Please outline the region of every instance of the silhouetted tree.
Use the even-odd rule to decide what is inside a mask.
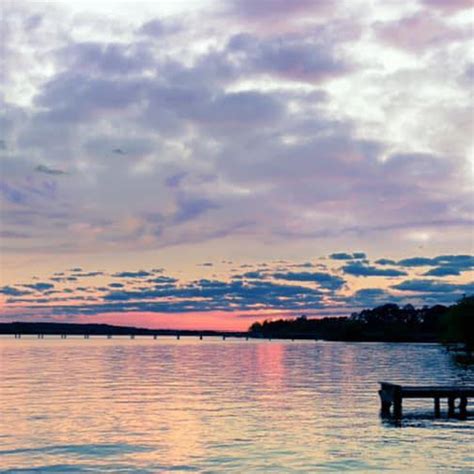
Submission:
[[[469,296],[465,296],[455,305],[449,308],[443,320],[444,331],[444,337],[447,342],[462,342],[469,355],[474,351],[474,295]]]

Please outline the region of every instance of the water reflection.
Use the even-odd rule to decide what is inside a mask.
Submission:
[[[474,436],[474,420],[434,419],[430,400],[410,400],[405,406],[401,429],[379,418],[378,381],[383,380],[415,384],[474,383],[474,371],[456,366],[442,348],[436,345],[382,344],[350,344],[307,341],[301,342],[170,339],[54,339],[2,338],[0,342],[0,398],[4,407],[0,423],[0,463],[7,470],[30,469],[82,472],[153,472],[171,470],[249,472],[307,472],[351,469],[362,470],[392,468],[418,470],[470,469],[474,461],[469,445]]]

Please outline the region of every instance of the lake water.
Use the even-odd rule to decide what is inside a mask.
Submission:
[[[2,337],[0,341],[0,465],[3,472],[110,472],[151,473],[177,471],[254,473],[259,472],[299,472],[397,469],[411,472],[455,470],[474,471],[474,418],[465,421],[443,418],[434,420],[432,400],[405,401],[403,426],[399,427],[379,418],[378,380],[426,384],[474,384],[474,370],[458,367],[440,345],[412,344],[252,341],[183,338],[179,341],[169,338],[154,339],[54,338],[43,339]]]

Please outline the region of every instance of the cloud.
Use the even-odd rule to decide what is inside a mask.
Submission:
[[[60,64],[67,67],[71,70],[86,72],[95,76],[131,75],[141,73],[153,67],[153,57],[146,43],[140,42],[130,44],[118,43],[78,42],[72,42],[57,52],[57,59]]]
[[[314,245],[322,244],[327,254],[339,249],[364,248],[381,256],[396,244],[410,255],[421,239],[429,256],[439,248],[469,249],[472,223],[472,195],[468,172],[472,117],[469,107],[469,87],[463,78],[471,63],[462,15],[445,17],[449,2],[424,1],[429,11],[398,6],[388,10],[378,2],[262,1],[235,0],[217,14],[182,15],[164,19],[155,12],[132,19],[94,17],[94,21],[37,4],[33,13],[13,3],[7,7],[5,99],[0,110],[2,137],[2,228],[6,235],[28,235],[29,239],[11,239],[3,250],[13,266],[16,257],[61,254],[75,262],[76,255],[145,252],[167,248],[171,259],[195,246],[207,256],[211,245],[234,255],[247,248],[253,255],[270,253],[286,259],[298,248],[296,259],[303,262],[314,256]],[[49,170],[68,170],[68,179],[33,169],[39,162]],[[445,273],[461,267],[439,263]],[[416,52],[416,60],[401,51]]]
[[[141,270],[134,272],[126,271],[122,272],[118,272],[112,275],[113,277],[118,278],[143,278],[148,277],[152,275],[152,273],[142,270]]]
[[[420,12],[420,13],[394,21],[376,24],[375,29],[377,36],[383,41],[395,47],[411,52],[421,52],[438,47],[444,47],[447,43],[460,40],[466,38],[471,34],[466,30],[456,29],[449,26],[437,17],[425,11]]]
[[[352,254],[340,252],[341,253],[333,253],[328,257],[334,260],[352,260],[353,258]]]
[[[383,289],[377,288],[366,288],[357,290],[354,294],[347,298],[348,302],[349,303],[355,306],[366,308],[372,308],[383,304],[392,303],[398,303],[402,300],[400,298],[391,294],[387,291]]]
[[[396,261],[389,259],[383,258],[375,261],[375,264],[382,265],[396,265],[397,263]]]
[[[440,266],[442,267],[437,267],[429,270],[425,273],[422,275],[427,276],[436,276],[440,277],[447,276],[460,275],[461,271],[462,270],[456,267],[444,266]]]
[[[320,287],[328,289],[337,290],[343,287],[346,281],[342,278],[328,273],[318,272],[290,272],[284,273],[278,272],[273,274],[274,278],[283,280],[305,282],[313,282],[318,283]]]
[[[364,259],[366,258],[366,254],[362,252],[358,252],[351,254],[343,252],[339,252],[341,253],[334,253],[328,256],[332,259],[335,260],[347,260],[360,259]]]
[[[458,275],[462,272],[472,270],[474,267],[474,256],[470,255],[441,255],[433,258],[419,257],[415,257],[403,259],[397,262],[397,265],[404,267],[420,267],[431,266],[438,267],[428,271],[425,275],[439,276]]]
[[[62,170],[49,167],[45,165],[38,165],[35,169],[37,172],[55,176],[65,175],[68,173]]]
[[[427,7],[432,8],[438,9],[444,12],[453,12],[464,9],[473,8],[472,0],[421,0],[421,4]]]
[[[23,285],[24,287],[32,289],[37,291],[41,291],[49,290],[53,288],[54,288],[54,284],[43,282],[39,282],[37,283],[31,284],[27,284]]]
[[[25,290],[20,290],[17,288],[9,286],[2,286],[4,287],[0,287],[0,294],[3,294],[9,296],[20,296],[27,295],[31,294],[31,291]]]
[[[408,267],[417,267],[421,266],[434,265],[435,263],[433,259],[424,257],[411,257],[413,258],[408,258],[400,260],[397,264],[401,266]]]
[[[104,295],[104,300],[111,302],[142,302],[153,299],[154,303],[147,303],[151,308],[154,304],[156,307],[165,306],[172,312],[205,311],[217,310],[236,311],[236,304],[240,311],[265,307],[269,309],[276,308],[288,310],[295,309],[313,309],[319,307],[321,302],[321,294],[318,290],[296,285],[284,285],[272,282],[255,281],[249,282],[235,281],[229,282],[202,279],[185,285],[176,286],[172,285],[137,291],[114,291]],[[165,303],[160,300],[171,300]]]
[[[353,262],[355,263],[348,264],[342,267],[342,271],[347,274],[355,276],[364,276],[362,277],[375,276],[396,277],[408,274],[402,270],[381,268],[363,264],[359,262]]]
[[[100,276],[104,275],[104,272],[100,271],[93,271],[91,272],[84,272],[74,273],[73,276],[79,278],[88,278],[93,277]]]
[[[250,0],[233,0],[231,4],[233,12],[246,19],[261,21],[287,20],[304,15],[304,16],[315,15],[326,12],[330,9],[333,3],[328,0],[294,0],[290,2],[283,0],[261,0],[257,2]]]
[[[474,283],[461,284],[447,283],[431,279],[415,279],[411,280],[407,280],[391,287],[399,291],[426,293],[454,293],[459,294],[464,293],[469,294],[474,292]]]
[[[181,31],[184,26],[176,21],[168,21],[158,18],[154,19],[149,21],[142,24],[138,31],[139,34],[150,36],[154,38],[160,38],[177,33]]]
[[[339,76],[349,72],[349,67],[332,52],[331,45],[306,40],[287,38],[273,38],[261,40],[249,34],[239,34],[230,39],[227,49],[233,60],[238,62],[243,70],[249,73],[257,74],[274,75],[284,79],[310,83],[316,83]]]

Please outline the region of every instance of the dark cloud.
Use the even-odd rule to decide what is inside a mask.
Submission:
[[[118,278],[143,278],[148,277],[152,275],[152,273],[142,270],[134,272],[132,272],[126,271],[113,274],[112,276]]]
[[[119,111],[138,103],[144,91],[144,86],[146,81],[138,79],[128,79],[116,80],[112,78],[102,77],[95,78],[88,75],[71,70],[55,76],[43,86],[42,90],[35,98],[35,104],[43,110],[32,119],[38,123],[37,133],[46,133],[44,126],[60,123],[75,123],[87,120],[95,119],[106,111]],[[31,143],[31,138],[25,135],[20,139],[25,145]],[[52,126],[50,133],[54,133]]]
[[[400,270],[394,269],[379,268],[374,266],[367,265],[359,262],[356,262],[349,264],[342,267],[342,271],[347,274],[355,276],[361,276],[365,277],[370,276],[377,276],[394,277],[403,276],[407,274],[406,272]]]
[[[345,63],[338,59],[331,50],[331,45],[288,37],[261,39],[249,34],[239,34],[230,39],[227,50],[234,57],[234,61],[238,61],[242,69],[248,73],[275,75],[281,78],[301,82],[316,83],[345,74],[350,70]]]
[[[397,263],[396,261],[389,259],[383,258],[375,261],[374,263],[380,265],[396,265]]]
[[[104,275],[104,272],[98,271],[94,271],[92,272],[87,272],[77,273],[73,274],[74,277],[81,278],[86,278],[100,276]]]
[[[175,224],[183,223],[194,219],[207,212],[219,207],[217,203],[205,198],[182,196],[177,199],[178,210],[172,215],[172,222]]]
[[[229,311],[255,309],[264,307],[269,308],[292,309],[316,308],[321,306],[321,293],[317,290],[295,285],[283,285],[272,282],[255,281],[249,282],[235,281],[227,282],[203,279],[184,285],[176,286],[170,285],[153,289],[143,289],[139,291],[124,291],[110,292],[104,296],[104,301],[113,302],[115,308],[117,301],[127,306],[133,302],[141,307],[145,305],[158,311],[180,312],[222,310]],[[154,300],[153,302],[144,303],[148,300]],[[161,300],[170,300],[166,302]]]
[[[318,272],[288,272],[286,273],[274,273],[273,276],[277,279],[292,281],[307,282],[313,282],[318,283],[320,287],[328,289],[337,290],[343,287],[346,281],[342,278],[328,273]]]
[[[340,253],[334,253],[328,256],[332,259],[335,260],[351,260],[366,259],[366,254],[362,252],[356,252],[352,254],[347,253],[343,252],[338,252]]]
[[[42,282],[38,282],[38,283],[31,284],[27,284],[23,285],[24,287],[32,289],[38,291],[42,291],[49,290],[53,288],[54,288],[54,284]]]
[[[336,260],[352,260],[353,257],[352,254],[339,252],[341,253],[334,253],[329,256],[329,258]]]
[[[422,275],[427,276],[436,276],[440,277],[449,276],[453,276],[460,275],[461,273],[461,269],[457,267],[447,266],[442,266],[440,267],[432,268]]]
[[[178,282],[179,281],[175,278],[166,276],[160,276],[153,278],[146,281],[162,285],[163,284],[173,284]]]
[[[353,295],[349,296],[346,300],[348,305],[351,305],[364,308],[370,308],[378,306],[383,304],[390,303],[396,303],[400,302],[400,298],[391,294],[387,291],[379,288],[365,288],[356,291]]]
[[[396,263],[400,266],[409,267],[415,267],[433,265],[435,264],[433,260],[434,259],[422,257],[413,257],[411,258],[402,259]]]
[[[415,257],[404,259],[397,262],[398,265],[404,267],[421,267],[430,266],[437,267],[427,271],[424,275],[427,276],[441,276],[458,275],[464,271],[471,271],[474,267],[474,256],[468,255],[442,255],[433,258]]]
[[[455,293],[459,294],[464,293],[469,294],[474,292],[474,283],[461,284],[447,283],[431,279],[415,279],[411,280],[407,280],[401,283],[392,286],[392,288],[400,291],[426,293]]]
[[[7,286],[2,286],[4,287],[0,287],[0,294],[3,294],[9,296],[22,296],[31,294],[31,291],[25,290],[21,290],[15,287]]]
[[[138,42],[129,44],[117,43],[81,42],[70,44],[57,53],[60,64],[65,65],[72,70],[84,72],[95,75],[118,75],[122,76],[140,73],[152,68],[154,64],[154,59],[147,44],[142,42]]]

